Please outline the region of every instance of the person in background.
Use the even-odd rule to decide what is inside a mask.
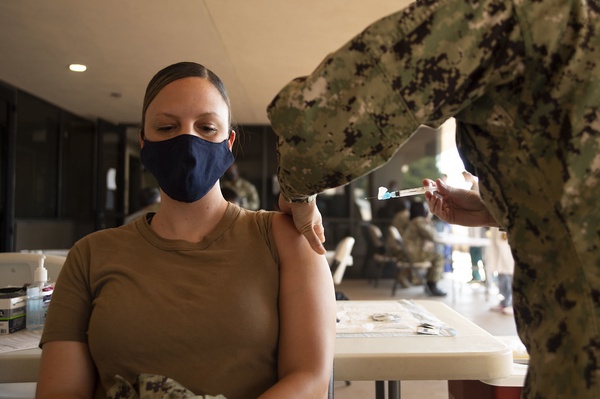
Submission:
[[[250,211],[224,200],[218,180],[234,160],[231,150],[237,133],[232,129],[229,100],[223,83],[214,73],[197,63],[181,62],[162,69],[150,81],[144,97],[140,138],[142,164],[157,178],[163,201],[159,210],[120,228],[100,230],[78,241],[70,251],[57,282],[41,340],[42,355],[36,398],[107,398],[107,392],[119,392],[133,384],[140,386],[154,383],[156,377],[173,381],[196,395],[222,395],[229,399],[306,398],[326,398],[333,365],[335,334],[335,294],[327,260],[312,250],[288,216],[278,212]]]
[[[444,259],[444,264],[443,271],[449,273],[453,272],[453,249],[452,245],[437,243],[435,245],[437,251]],[[452,234],[452,230],[451,225],[441,219],[434,214],[433,214],[432,218],[432,222],[434,226],[435,230],[438,235],[444,235]]]
[[[240,176],[237,164],[233,163],[227,170],[221,179],[221,185],[224,187],[228,187],[234,189],[237,193],[243,207],[252,210],[258,210],[260,207],[260,199],[256,187],[250,182]]]
[[[506,230],[514,258],[513,307],[519,335],[531,356],[523,393],[523,399],[595,399],[600,397],[600,250],[600,160],[600,8],[596,0],[511,1],[507,0],[422,0],[371,24],[339,49],[328,55],[310,75],[294,79],[275,96],[267,110],[278,144],[281,210],[293,214],[294,222],[316,251],[324,254],[322,221],[313,197],[324,190],[351,182],[385,164],[422,124],[436,128],[453,116],[457,122],[456,141],[463,161],[469,161],[479,179],[479,193],[447,186],[438,179],[437,194],[425,193],[432,212],[449,223],[471,226],[501,227]]]
[[[490,309],[506,315],[513,315],[512,300],[512,280],[514,272],[514,262],[508,242],[506,233],[496,228],[489,228],[490,244],[488,258],[490,272],[496,271],[497,275],[497,282],[499,293],[502,297],[500,303]]]
[[[484,282],[480,272],[480,269],[484,269],[483,261],[484,262],[483,246],[469,246],[469,251],[472,267],[472,278],[468,283],[477,283]],[[462,172],[463,177],[467,183],[471,184],[470,190],[479,191],[478,178],[466,170]],[[468,236],[474,238],[481,238],[485,237],[486,229],[478,226],[468,228]]]
[[[452,245],[436,243],[436,251],[444,257],[444,272],[452,273],[454,269],[453,262],[453,249]],[[432,219],[435,229],[438,234],[451,234],[452,230],[451,225],[435,215],[433,215]],[[442,181],[446,183],[448,178],[447,174],[442,174],[440,178]]]
[[[138,200],[140,208],[139,210],[129,215],[125,219],[125,224],[127,224],[146,214],[148,212],[154,212],[158,210],[160,206],[161,201],[160,190],[155,187],[149,187],[141,190],[138,195]]]
[[[431,265],[427,270],[425,289],[425,293],[430,296],[446,296],[446,292],[440,289],[437,284],[442,279],[444,264],[444,258],[436,251],[434,243],[435,231],[431,218],[427,203],[423,201],[413,201],[410,206],[410,219],[403,235],[404,243],[406,249],[412,261],[417,262],[430,261]]]
[[[398,232],[404,242],[404,236],[407,227],[410,221],[410,201],[402,198],[388,200],[388,202],[395,202],[394,211],[395,213],[392,218],[390,223]],[[402,268],[397,275],[397,280],[403,288],[407,288],[413,285],[422,285],[423,283],[421,277],[417,275],[418,272],[410,268]],[[386,238],[386,243],[392,252],[397,252],[393,249],[402,250],[397,246],[399,245],[394,237],[388,234]]]
[[[394,209],[394,213],[391,220],[391,224],[397,229],[401,236],[403,235],[410,219],[410,201],[401,198],[397,199],[393,199],[388,201],[395,201],[396,205]]]

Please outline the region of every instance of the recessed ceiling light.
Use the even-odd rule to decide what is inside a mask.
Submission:
[[[87,66],[86,65],[78,64],[70,64],[69,67],[70,70],[76,72],[83,72],[87,70]]]

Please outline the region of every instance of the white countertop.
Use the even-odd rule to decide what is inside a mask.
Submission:
[[[0,353],[0,383],[29,382],[33,382],[37,381],[41,353],[40,349],[35,348],[4,353]]]
[[[415,335],[411,336],[337,337],[336,342],[334,364],[334,380],[352,381],[403,380],[495,380],[510,376],[513,372],[512,351],[509,347],[443,303],[435,301],[413,301],[440,320],[457,331],[457,336],[435,336]],[[37,380],[41,350],[35,348],[10,352],[0,353],[0,383],[19,382],[33,382]],[[341,301],[337,304],[347,305],[370,306],[397,301]]]
[[[475,380],[485,380],[498,379],[510,376],[513,370],[512,351],[508,346],[443,303],[435,301],[413,301],[456,331],[457,336],[425,336],[421,335],[381,337],[337,337],[336,342],[334,368],[334,376],[335,380]],[[376,301],[343,301],[371,307]]]

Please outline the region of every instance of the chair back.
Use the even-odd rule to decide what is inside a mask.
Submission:
[[[33,283],[35,268],[36,270],[42,257],[45,256],[44,266],[48,271],[48,280],[55,283],[66,259],[66,256],[53,255],[44,255],[35,253],[7,252],[5,253],[0,253],[0,287],[15,286],[22,286],[28,283]]]
[[[335,285],[339,285],[341,282],[346,269],[350,261],[350,257],[355,241],[354,237],[348,236],[340,241],[336,247],[334,259],[332,266],[333,280]]]
[[[385,252],[385,245],[383,240],[383,236],[382,232],[380,228],[374,224],[369,223],[365,225],[365,233],[368,245],[372,248],[373,252],[381,254]]]
[[[388,232],[391,237],[396,241],[401,244],[403,243],[403,240],[399,231],[395,226],[391,225],[389,225],[388,228]]]
[[[397,228],[393,225],[389,225],[387,229],[386,243],[385,243],[387,250],[391,253],[396,253],[399,251],[403,250],[403,244],[404,246],[403,240]]]

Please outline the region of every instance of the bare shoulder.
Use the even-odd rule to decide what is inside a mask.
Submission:
[[[297,229],[293,221],[292,217],[284,213],[274,213],[272,224],[272,231],[275,243],[279,254],[282,261],[288,260],[292,260],[296,261],[321,258],[322,256],[314,252],[305,238]]]
[[[291,216],[281,212],[274,212],[272,220],[272,227],[275,238],[277,241],[277,237],[281,235],[286,235],[287,238],[300,237],[301,235],[296,228],[294,224],[293,220]]]

